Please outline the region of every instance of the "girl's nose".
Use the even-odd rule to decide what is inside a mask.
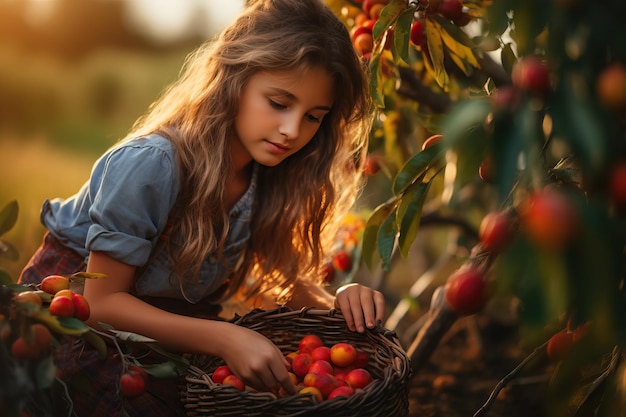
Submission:
[[[279,133],[284,136],[288,139],[293,139],[297,138],[299,134],[300,124],[300,118],[293,116],[295,115],[291,115],[283,118],[279,127]]]

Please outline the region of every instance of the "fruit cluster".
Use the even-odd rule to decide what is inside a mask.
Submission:
[[[77,293],[70,289],[70,282],[69,278],[59,275],[51,275],[44,278],[38,286],[38,290],[21,292],[16,295],[16,300],[21,301],[30,302],[42,306],[45,300],[52,296],[48,306],[48,310],[51,315],[59,317],[73,317],[85,322],[89,318],[90,312],[90,308],[88,302],[82,294]]]
[[[307,334],[300,339],[297,350],[286,354],[285,357],[289,364],[287,368],[291,379],[300,395],[310,395],[318,402],[339,397],[349,397],[364,389],[374,380],[367,368],[369,357],[368,353],[358,350],[353,344],[346,342],[341,342],[330,345],[325,344],[320,336],[313,334]],[[221,365],[214,370],[211,375],[212,381],[218,384],[229,385],[241,391],[246,389],[244,383],[235,375],[227,365]],[[274,393],[283,398],[288,395],[282,387]]]
[[[351,35],[355,49],[366,58],[369,58],[374,46],[373,29],[384,7],[388,4],[390,0],[364,0],[361,5],[361,10],[354,18],[354,25],[351,30]]]
[[[51,275],[43,279],[36,290],[29,290],[13,293],[12,298],[19,308],[14,313],[25,311],[27,316],[33,315],[40,310],[47,310],[50,315],[57,317],[71,317],[83,321],[87,320],[90,314],[90,308],[88,303],[82,295],[70,290],[70,282],[68,278],[60,275]],[[50,354],[52,350],[53,338],[50,329],[43,323],[34,323],[29,326],[22,326],[18,334],[12,335],[13,330],[5,317],[0,317],[1,339],[10,342],[12,356],[17,360],[37,361]]]
[[[423,51],[427,49],[427,37],[425,23],[426,16],[436,14],[450,21],[455,25],[459,27],[465,26],[473,19],[470,15],[465,13],[463,4],[461,0],[421,0],[418,9],[419,11],[411,26],[410,39],[415,46],[420,47]]]

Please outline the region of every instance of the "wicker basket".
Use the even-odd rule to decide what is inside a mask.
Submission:
[[[219,358],[197,355],[190,357],[190,365],[186,378],[187,385],[182,390],[182,400],[190,417],[227,416],[301,417],[305,416],[344,417],[352,416],[397,417],[408,416],[408,391],[411,370],[408,357],[400,345],[395,333],[379,326],[362,334],[349,331],[340,311],[311,309],[293,310],[283,308],[270,311],[256,310],[236,319],[233,323],[255,330],[272,340],[285,354],[297,350],[299,341],[304,336],[311,333],[319,335],[327,345],[349,341],[359,350],[369,353],[368,370],[374,379],[365,389],[348,398],[337,398],[317,403],[312,396],[301,394],[280,398],[271,393],[261,392],[239,391],[232,387],[214,383],[210,377],[212,371],[225,362]]]

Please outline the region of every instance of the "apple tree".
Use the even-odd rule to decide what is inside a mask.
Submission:
[[[618,415],[624,404],[626,368],[620,361],[626,339],[626,297],[624,283],[626,224],[626,35],[622,20],[626,10],[624,1],[536,0],[325,0],[350,29],[354,44],[369,65],[372,98],[379,111],[368,151],[389,180],[389,189],[367,220],[363,236],[362,259],[369,268],[379,264],[388,271],[397,253],[406,258],[427,216],[461,219],[478,231],[461,266],[433,298],[430,319],[423,325],[409,350],[417,369],[457,317],[477,312],[492,297],[508,297],[519,305],[520,331],[526,343],[541,345],[550,357],[559,362],[552,375],[549,398],[552,415]]]

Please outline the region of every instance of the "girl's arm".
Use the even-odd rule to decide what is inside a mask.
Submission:
[[[105,323],[117,329],[137,333],[156,340],[167,349],[179,352],[196,353],[221,357],[242,380],[246,384],[258,390],[269,390],[281,385],[290,393],[295,393],[295,388],[287,372],[287,363],[282,353],[271,341],[260,334],[249,329],[227,322],[201,319],[173,314],[157,308],[137,298],[129,293],[136,268],[120,262],[101,252],[91,252],[86,271],[106,274],[107,278],[86,280],[84,294],[91,308],[91,313],[88,324],[97,328],[99,322]]]

